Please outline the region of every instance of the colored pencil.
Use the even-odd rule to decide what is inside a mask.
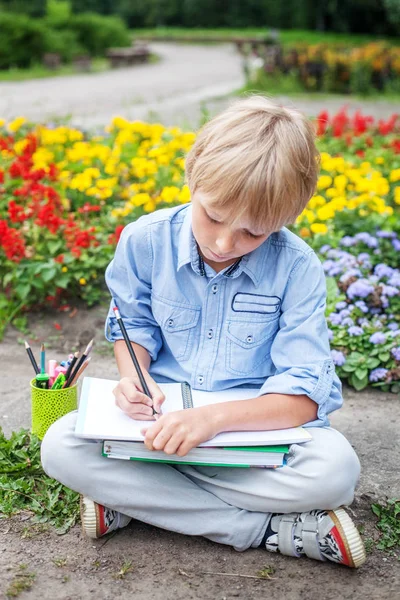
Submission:
[[[40,370],[35,359],[32,351],[27,341],[25,339],[25,347],[30,360],[33,367],[35,371],[35,374],[39,374],[40,372]]]
[[[87,346],[84,352],[74,368],[71,372],[64,386],[65,387],[69,387],[82,365],[83,364],[90,353],[92,349],[94,340],[92,339]]]
[[[45,374],[46,373],[45,364],[45,347],[43,342],[41,345],[41,349],[40,358],[41,368],[40,372],[41,374]]]
[[[118,308],[114,307],[113,309],[115,314],[116,319],[118,323],[128,350],[132,360],[138,376],[144,393],[150,398],[152,398],[150,391],[145,380],[139,363],[129,338]],[[153,414],[158,414],[153,407],[152,406]]]
[[[86,361],[82,364],[80,368],[76,373],[74,377],[71,382],[70,387],[76,384],[80,376],[84,370],[85,370],[89,363],[91,359],[91,357],[88,357]]]
[[[75,352],[72,359],[70,364],[65,374],[66,379],[67,381],[74,367],[79,356],[79,351],[77,352]]]

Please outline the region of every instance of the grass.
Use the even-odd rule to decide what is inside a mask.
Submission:
[[[17,515],[23,511],[31,514],[31,524],[48,524],[54,526],[59,534],[65,533],[77,522],[79,514],[79,495],[45,474],[42,468],[40,460],[40,442],[38,438],[24,429],[13,433],[8,440],[0,428],[0,455],[1,459],[0,472],[0,514],[6,517]],[[23,537],[29,537],[29,533],[26,529]],[[32,533],[37,533],[34,525]]]
[[[7,589],[5,593],[7,598],[16,598],[24,591],[30,590],[36,577],[35,573],[27,571],[27,565],[23,564],[20,564],[17,573]]]
[[[131,30],[134,39],[163,38],[176,39],[184,41],[188,39],[193,39],[206,42],[208,38],[212,38],[219,37],[228,40],[235,37],[258,37],[262,39],[267,35],[270,30],[268,27],[258,28],[234,29],[227,28],[215,29],[194,29],[175,27],[161,27],[149,29],[137,29]],[[309,44],[314,44],[322,42],[332,44],[345,44],[348,46],[356,46],[379,40],[385,40],[389,42],[393,45],[400,45],[400,38],[396,37],[391,38],[387,37],[360,34],[356,35],[352,34],[343,34],[331,32],[324,32],[290,29],[292,30],[279,30],[279,39],[284,46],[292,45],[299,42],[305,42]]]
[[[38,64],[28,69],[24,69],[14,68],[6,70],[0,70],[0,81],[8,82],[12,82],[35,79],[83,74],[100,73],[109,70],[109,63],[107,59],[98,58],[93,60],[91,70],[88,72],[84,72],[78,69],[72,64],[60,66],[57,70],[47,68],[43,65]]]
[[[304,98],[323,101],[340,97],[351,100],[368,101],[383,101],[396,103],[400,101],[400,91],[387,91],[383,92],[373,91],[366,95],[350,94],[346,95],[337,93],[308,91],[303,88],[296,75],[292,74],[285,75],[281,74],[273,75],[260,72],[255,80],[246,84],[244,87],[237,91],[237,95],[241,95],[245,93],[259,93],[266,94],[270,96],[291,96],[299,98]]]
[[[396,550],[400,551],[400,499],[391,499],[383,504],[373,504],[371,508],[373,512],[378,518],[378,522],[376,523],[376,527],[379,531],[381,535],[376,547],[381,550],[388,551],[392,553]]]

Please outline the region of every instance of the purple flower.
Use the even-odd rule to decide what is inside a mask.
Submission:
[[[374,307],[370,309],[370,313],[373,315],[376,315],[381,313],[381,309],[377,307]]]
[[[381,298],[381,303],[383,308],[388,308],[389,304],[389,302],[386,296],[382,295]]]
[[[400,271],[399,273],[397,269],[393,274],[388,281],[388,284],[394,286],[400,286]]]
[[[345,356],[341,351],[331,350],[331,356],[333,361],[335,365],[340,367],[340,366],[344,365],[346,361],[346,357]]]
[[[346,308],[342,309],[344,310],[340,310],[340,314],[342,318],[344,318],[350,316],[351,312],[351,311]]]
[[[342,318],[340,315],[340,314],[335,313],[331,313],[328,318],[330,322],[334,325],[339,325],[341,324]]]
[[[382,292],[387,296],[391,297],[399,295],[399,291],[396,287],[384,284],[382,284]]]
[[[347,317],[345,318],[344,318],[341,324],[344,326],[353,326],[354,324],[353,318]]]
[[[388,324],[388,329],[390,329],[392,331],[397,331],[399,328],[399,324],[394,322]]]
[[[369,324],[369,323],[368,319],[364,318],[359,318],[358,321],[359,325],[363,327],[367,327]]]
[[[333,331],[328,328],[328,339],[329,341],[333,339],[334,335]]]
[[[383,368],[377,368],[370,372],[369,379],[372,382],[376,382],[384,379],[388,371],[387,369]]]
[[[355,306],[359,308],[364,314],[368,313],[369,310],[367,306],[364,301],[360,300],[355,302]]]
[[[339,265],[334,265],[328,272],[328,276],[333,277],[337,276],[338,275],[342,272],[342,267]]]
[[[329,250],[331,249],[331,246],[327,244],[326,244],[321,247],[319,252],[323,254],[324,254]]]
[[[392,242],[393,248],[397,251],[399,251],[400,249],[400,240],[396,239],[393,239]]]
[[[395,237],[396,234],[394,232],[382,230],[378,230],[376,233],[376,236],[380,238],[391,238]]]
[[[359,261],[363,262],[367,260],[370,260],[370,256],[367,252],[363,252],[359,254],[357,258]]]
[[[400,361],[400,347],[395,347],[397,348],[393,348],[391,352],[396,361]]]
[[[374,267],[374,274],[378,276],[380,280],[383,277],[391,277],[394,271],[394,269],[383,263],[380,263]]]
[[[351,326],[350,328],[349,326],[348,332],[350,336],[358,336],[363,334],[364,332],[362,328],[357,326]]]
[[[343,274],[340,279],[341,282],[344,282],[351,277],[355,276],[360,277],[361,275],[361,273],[359,269],[357,268],[351,268]]]
[[[354,237],[355,240],[358,241],[365,243],[368,247],[372,248],[376,248],[378,245],[378,241],[372,236],[369,233],[365,232],[360,232],[362,233],[357,233]]]
[[[376,332],[370,336],[369,341],[373,344],[381,344],[386,342],[386,335],[381,332]]]
[[[340,244],[346,247],[350,247],[354,245],[355,243],[355,238],[348,236],[344,236],[341,241]]]
[[[354,299],[357,296],[363,298],[365,298],[373,292],[374,288],[367,280],[363,279],[359,279],[351,284],[350,285],[347,290],[347,294],[350,299]]]
[[[375,249],[373,253],[375,254],[373,255],[381,255],[381,250],[379,249]]]
[[[347,308],[347,303],[343,301],[339,301],[335,306],[336,310],[341,310]]]

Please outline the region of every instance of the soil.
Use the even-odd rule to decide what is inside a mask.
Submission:
[[[218,599],[250,599],[323,600],[349,599],[353,600],[400,599],[400,563],[398,558],[376,549],[379,534],[375,527],[376,519],[371,511],[371,503],[390,497],[400,498],[400,483],[398,475],[399,430],[394,421],[399,408],[399,397],[370,390],[358,393],[345,388],[345,407],[333,415],[332,422],[354,445],[362,464],[362,474],[355,501],[350,510],[367,543],[368,559],[364,566],[356,570],[304,558],[296,559],[268,553],[261,549],[251,549],[241,554],[226,546],[221,546],[204,539],[171,533],[136,521],[108,538],[89,540],[83,537],[79,525],[61,537],[51,528],[32,526],[28,513],[0,521],[0,597],[17,575],[21,564],[27,565],[26,570],[35,575],[30,591],[21,591],[20,599],[106,600],[136,598],[143,600]],[[30,314],[27,338],[36,350],[43,339],[54,357],[60,360],[73,350],[84,347],[91,338],[95,337],[95,347],[88,375],[118,378],[111,345],[103,339],[103,324],[107,308],[105,304],[89,310],[78,306],[65,313]],[[31,377],[31,368],[23,344],[24,335],[10,327],[0,347],[3,389],[0,404],[0,420],[6,433],[30,425],[29,381]],[[260,571],[271,567],[271,579],[261,578]]]

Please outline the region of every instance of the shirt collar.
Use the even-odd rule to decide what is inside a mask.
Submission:
[[[200,275],[204,274],[202,263],[199,259],[197,244],[192,232],[192,206],[189,205],[186,212],[179,235],[177,269],[179,271],[181,267],[186,264],[190,263],[193,270]],[[256,287],[259,285],[262,275],[263,267],[269,247],[269,242],[270,238],[268,238],[257,249],[242,257],[242,258],[237,266],[232,265],[225,270],[224,275],[232,279],[239,277],[243,271],[248,275]]]

